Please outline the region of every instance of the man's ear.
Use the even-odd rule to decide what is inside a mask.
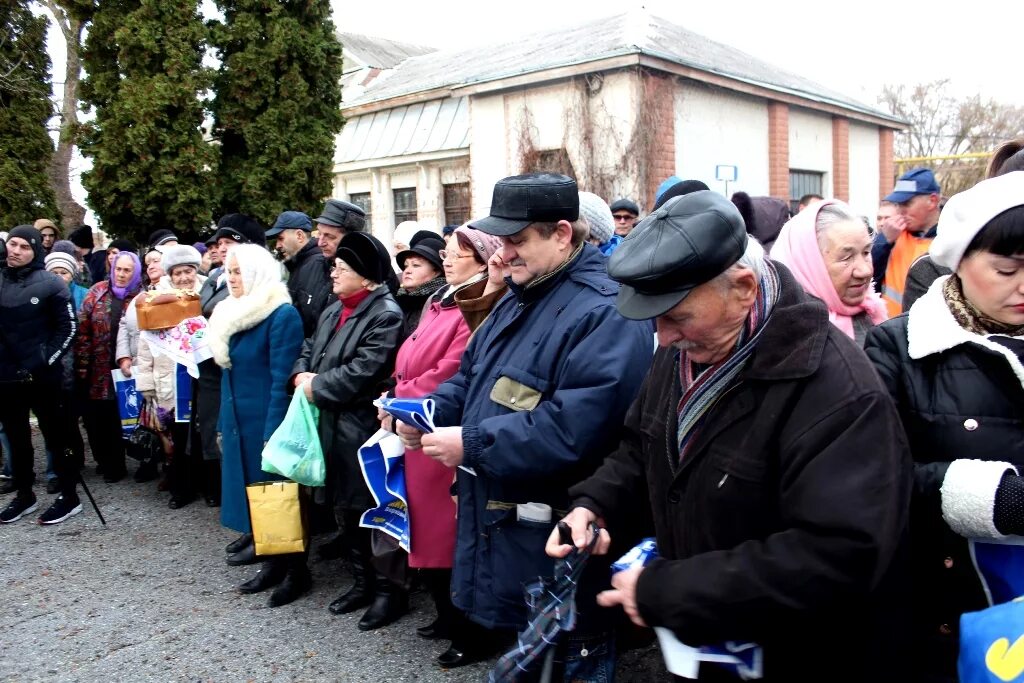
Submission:
[[[564,220],[559,220],[555,234],[556,238],[560,246],[571,246],[573,234],[573,228],[571,222]]]
[[[757,295],[758,279],[753,271],[746,268],[744,268],[734,273],[732,277],[732,290],[738,301],[746,307],[753,306]]]

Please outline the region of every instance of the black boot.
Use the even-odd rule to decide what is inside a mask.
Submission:
[[[288,569],[287,563],[276,557],[263,562],[257,574],[247,581],[240,585],[237,589],[241,594],[251,594],[261,592],[277,585],[284,580]]]
[[[238,551],[227,556],[226,561],[227,565],[232,566],[240,566],[253,564],[258,561],[256,555],[254,543],[250,540],[249,544]]]
[[[372,603],[358,623],[358,628],[363,631],[374,630],[391,624],[408,612],[408,595],[405,590],[397,586],[380,574],[375,575],[376,592]]]
[[[349,558],[349,568],[353,576],[353,585],[348,591],[332,602],[329,606],[329,611],[337,615],[349,613],[369,605],[373,601],[374,575],[369,563],[369,558],[363,548],[350,547],[348,552]]]
[[[238,552],[253,542],[253,538],[251,534],[247,533],[241,535],[225,547],[225,552],[229,555]]]
[[[305,552],[289,556],[284,556],[284,564],[287,568],[283,582],[273,591],[268,601],[268,606],[272,608],[289,604],[310,590],[312,583]]]

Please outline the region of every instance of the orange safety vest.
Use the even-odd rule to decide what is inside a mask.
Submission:
[[[889,257],[884,277],[882,291],[882,297],[885,302],[890,318],[902,314],[902,304],[906,278],[911,265],[921,256],[927,253],[933,237],[918,237],[907,231],[903,231],[895,242]]]

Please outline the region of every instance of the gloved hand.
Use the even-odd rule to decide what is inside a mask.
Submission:
[[[997,530],[1001,533],[1007,535],[1024,535],[1024,477],[1008,472],[1003,477],[996,491],[993,520]]]

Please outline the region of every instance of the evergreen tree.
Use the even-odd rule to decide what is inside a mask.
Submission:
[[[201,129],[204,113],[199,96],[209,88],[213,72],[201,65],[207,31],[198,13],[197,0],[103,0],[95,5],[84,48],[84,64],[88,75],[82,84],[82,100],[95,109],[95,120],[87,126],[81,145],[83,153],[92,158],[93,168],[82,176],[90,204],[108,233],[143,240],[154,228],[169,227],[179,232],[198,231],[211,223],[216,194],[213,184],[216,150],[205,140]]]
[[[18,224],[32,223],[36,218],[47,217],[53,219],[58,217],[55,200],[49,181],[48,168],[53,152],[53,144],[47,130],[47,123],[52,115],[50,65],[45,43],[47,20],[44,16],[33,16],[26,0],[7,0],[0,4],[0,229],[7,230]]]
[[[213,43],[222,62],[215,82],[214,134],[221,141],[219,179],[223,187],[221,213],[238,211],[249,214],[268,225],[282,209],[315,211],[330,194],[335,137],[344,124],[340,111],[341,50],[330,15],[330,0],[308,0],[284,2],[277,0],[217,0],[225,21],[212,27]]]

